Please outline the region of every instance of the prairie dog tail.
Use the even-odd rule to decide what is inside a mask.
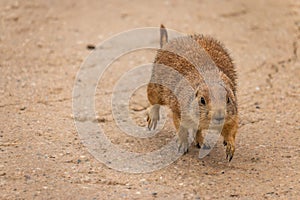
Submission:
[[[162,48],[168,41],[168,36],[167,31],[164,25],[162,24],[161,23],[160,30],[160,47]]]

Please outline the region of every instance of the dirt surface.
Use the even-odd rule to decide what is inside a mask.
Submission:
[[[1,154],[0,171],[0,199],[175,199],[297,199],[300,195],[300,79],[300,2],[296,0],[282,1],[265,0],[245,1],[232,0],[224,1],[213,0],[195,1],[95,1],[73,1],[69,0],[51,1],[2,1],[0,3],[0,122],[0,150]],[[187,154],[165,168],[147,174],[134,174],[119,172],[106,166],[93,157],[79,139],[74,122],[72,111],[72,92],[76,75],[81,64],[90,52],[86,47],[90,44],[98,44],[114,34],[131,29],[150,26],[157,27],[162,23],[172,29],[187,33],[199,33],[211,35],[224,43],[236,63],[238,75],[238,94],[240,118],[236,153],[231,163],[226,162],[224,148],[220,141],[208,156],[198,160],[198,150],[194,148]],[[108,107],[111,89],[120,76],[130,68],[130,59],[135,58],[134,64],[153,60],[153,53],[143,57],[143,50],[132,57],[121,59],[107,72],[110,77],[103,81],[104,86],[97,88],[96,103],[100,123],[104,127],[112,142],[131,151],[148,152],[160,147],[167,139],[176,136],[171,121],[167,122],[168,132],[149,139],[135,139],[123,133],[114,125],[112,116]],[[145,127],[143,105],[147,105],[146,96],[142,89],[133,97],[132,104],[133,114],[140,125]]]

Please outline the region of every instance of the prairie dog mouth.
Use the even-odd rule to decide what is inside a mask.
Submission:
[[[208,127],[208,129],[217,130],[222,130],[222,129],[224,125],[224,121],[221,123],[217,123],[211,122]]]

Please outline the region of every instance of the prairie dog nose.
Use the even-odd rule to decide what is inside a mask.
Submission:
[[[220,124],[224,122],[225,116],[225,111],[223,109],[220,109],[216,110],[213,116],[213,122],[216,124]]]

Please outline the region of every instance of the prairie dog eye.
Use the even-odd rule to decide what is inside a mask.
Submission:
[[[204,97],[202,97],[200,98],[200,102],[202,105],[206,105],[206,101],[205,101]]]
[[[227,97],[227,104],[230,104],[231,102],[230,97]]]

